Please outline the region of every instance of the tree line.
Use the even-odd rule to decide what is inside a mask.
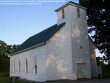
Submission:
[[[4,41],[0,40],[0,72],[9,72],[10,60],[8,56],[12,51],[16,49],[19,45],[7,45]]]

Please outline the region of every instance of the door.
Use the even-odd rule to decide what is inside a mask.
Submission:
[[[77,63],[77,77],[78,79],[82,78],[86,78],[86,63]]]

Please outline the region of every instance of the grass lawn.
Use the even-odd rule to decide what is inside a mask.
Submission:
[[[0,82],[9,82],[10,80],[10,78],[8,77],[0,77]]]
[[[10,80],[10,78],[9,77],[0,77],[0,83],[49,83],[49,82],[14,81],[14,82]],[[101,79],[110,78],[110,75],[103,75]],[[100,78],[100,77],[99,78]],[[51,83],[51,82],[50,82]]]
[[[0,77],[0,83],[37,83],[39,82],[35,82],[23,81],[16,81],[12,82],[9,77]]]
[[[108,74],[106,74],[101,77],[103,78],[110,78],[110,75]]]

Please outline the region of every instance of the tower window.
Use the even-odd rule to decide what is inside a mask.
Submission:
[[[80,10],[78,6],[77,9],[77,17],[80,18]]]
[[[63,20],[65,16],[64,15],[64,8],[62,11],[62,18]]]

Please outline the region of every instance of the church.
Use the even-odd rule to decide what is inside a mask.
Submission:
[[[57,24],[54,25],[42,31],[37,34],[30,37],[15,50],[10,55],[10,77],[18,77],[21,79],[33,81],[37,81],[44,82],[42,81],[61,80],[67,80],[65,79],[71,80],[75,80],[83,78],[91,79],[92,77],[96,77],[98,76],[96,58],[95,47],[96,49],[95,45],[92,40],[88,35],[87,21],[86,14],[86,8],[78,4],[71,1],[69,2],[54,11],[57,13]]]

